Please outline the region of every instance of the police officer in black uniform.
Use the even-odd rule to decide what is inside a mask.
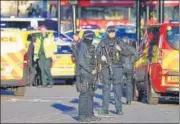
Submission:
[[[92,42],[95,35],[93,31],[88,30],[84,32],[84,33],[82,41],[80,43],[80,47],[78,51],[78,56],[79,60],[78,61],[80,68],[81,77],[81,81],[79,85],[77,87],[78,92],[80,92],[79,99],[79,121],[86,122],[94,121],[98,121],[101,120],[101,119],[95,116],[93,110],[93,105],[94,87],[93,82],[94,76],[96,73],[97,72],[96,69],[94,62],[95,55],[93,54],[96,52],[91,52],[96,50],[91,50],[96,47],[92,47]]]
[[[124,43],[128,45],[126,46],[129,47],[128,51],[125,51],[129,53],[129,56],[123,57],[123,74],[125,77],[125,82],[124,82],[126,87],[125,90],[126,91],[125,94],[126,94],[125,97],[126,95],[127,104],[131,104],[133,93],[133,83],[132,85],[133,77],[133,71],[134,61],[137,60],[138,56],[137,55],[136,50],[133,46],[133,43],[131,42],[130,41],[128,38],[124,39]]]
[[[109,108],[109,104],[111,88],[111,84],[113,84],[113,89],[115,100],[115,102],[116,114],[121,115],[123,114],[122,109],[122,103],[121,99],[122,95],[122,86],[121,86],[123,82],[122,65],[122,56],[127,56],[126,51],[127,47],[126,46],[121,40],[116,37],[116,31],[114,26],[109,26],[107,29],[107,34],[108,34],[107,38],[103,39],[98,45],[97,49],[97,53],[99,56],[101,65],[102,69],[102,74],[101,72],[102,78],[102,83],[104,84],[103,91],[103,99],[101,111],[100,110],[99,114],[105,115],[109,114],[108,110]]]

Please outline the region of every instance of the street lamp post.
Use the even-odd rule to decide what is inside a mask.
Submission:
[[[73,15],[73,33],[76,33],[76,10],[77,0],[69,0],[70,5],[72,5]]]
[[[140,48],[139,47],[140,41],[140,0],[137,0],[136,3],[136,32],[137,36],[136,49]]]
[[[57,11],[58,17],[58,22],[57,20],[58,24],[58,28],[57,31],[58,35],[58,37],[61,32],[61,0],[57,0],[57,7],[58,11],[57,9],[58,13]]]
[[[163,23],[164,21],[164,0],[159,0],[159,23]]]
[[[73,13],[73,32],[76,33],[76,6],[74,5],[72,5]]]

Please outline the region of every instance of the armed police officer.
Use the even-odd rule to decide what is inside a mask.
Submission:
[[[133,83],[132,85],[133,77],[133,70],[134,62],[138,57],[136,51],[137,50],[133,47],[133,43],[131,42],[129,42],[131,41],[127,38],[123,40],[126,45],[127,43],[127,47],[130,49],[127,51],[125,51],[129,53],[129,55],[125,57],[122,58],[124,58],[123,61],[123,74],[125,77],[125,83],[126,87],[125,90],[126,88],[125,92],[126,90],[125,94],[126,93],[125,97],[126,95],[126,100],[127,104],[131,104],[133,93]]]
[[[108,35],[108,36],[99,43],[97,49],[97,53],[99,56],[100,60],[99,60],[101,64],[102,70],[101,74],[102,78],[102,83],[104,84],[103,91],[103,98],[101,111],[98,113],[101,114],[105,115],[109,114],[108,110],[109,108],[109,104],[111,88],[111,84],[113,85],[113,89],[115,100],[115,102],[116,114],[121,115],[123,114],[122,109],[122,100],[121,102],[122,93],[121,86],[123,82],[122,65],[122,56],[126,56],[128,55],[126,52],[127,48],[121,40],[116,37],[116,31],[114,26],[109,26],[106,31]]]
[[[78,51],[78,56],[79,60],[78,61],[80,69],[81,77],[81,81],[77,87],[78,92],[80,92],[79,99],[79,121],[86,122],[93,121],[97,121],[101,120],[100,118],[96,117],[95,116],[93,110],[93,101],[94,91],[95,91],[93,82],[94,76],[95,75],[97,71],[94,63],[96,62],[94,61],[95,55],[95,48],[96,47],[92,46],[92,42],[95,35],[94,32],[88,30],[84,32],[82,41],[80,43],[80,47]]]

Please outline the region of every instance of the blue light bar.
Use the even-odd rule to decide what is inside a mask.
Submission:
[[[173,23],[179,23],[179,21],[177,20],[171,20],[168,22]]]

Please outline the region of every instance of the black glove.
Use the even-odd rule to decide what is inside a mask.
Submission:
[[[82,88],[82,84],[79,82],[74,83],[76,84],[76,86],[77,92],[81,92]]]
[[[94,83],[92,87],[94,92],[95,91],[97,90],[97,85],[95,84]]]

